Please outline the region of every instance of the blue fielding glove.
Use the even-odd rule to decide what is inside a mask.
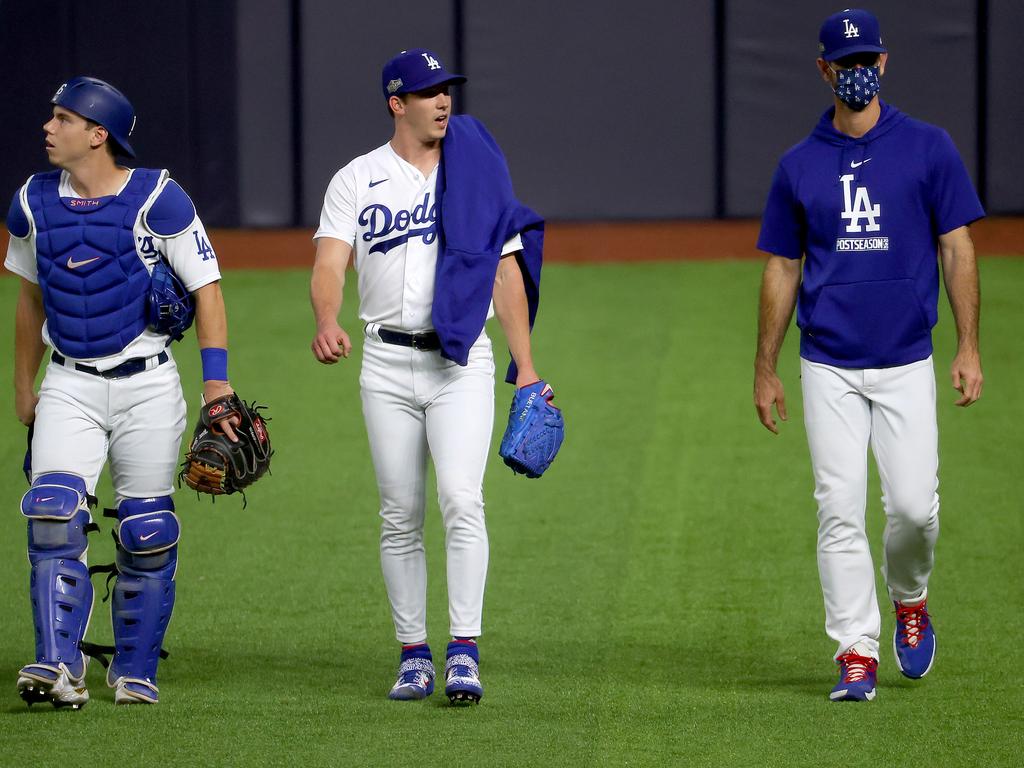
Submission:
[[[543,380],[516,390],[510,409],[509,422],[501,443],[499,454],[507,465],[516,473],[524,474],[529,478],[538,478],[545,472],[554,459],[564,439],[564,423],[561,410],[551,404],[554,394],[551,387]]]

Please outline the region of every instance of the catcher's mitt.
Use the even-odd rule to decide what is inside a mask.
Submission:
[[[259,414],[261,407],[241,401],[235,393],[205,403],[179,475],[179,482],[183,480],[189,487],[199,492],[214,495],[229,494],[242,490],[257,480],[268,471],[273,453],[264,417]],[[233,428],[239,441],[232,442],[218,425],[222,422],[237,416],[240,422]]]
[[[509,422],[501,443],[499,454],[507,465],[516,473],[524,474],[529,478],[539,478],[553,461],[564,439],[564,423],[561,411],[550,403],[554,396],[551,387],[542,380],[516,390],[510,410]]]

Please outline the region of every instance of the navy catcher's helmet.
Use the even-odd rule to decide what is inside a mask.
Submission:
[[[99,124],[106,128],[117,149],[129,157],[135,157],[134,151],[127,141],[134,127],[135,121],[135,112],[130,102],[120,91],[104,81],[92,77],[78,76],[62,84],[51,99],[51,103],[65,108]]]

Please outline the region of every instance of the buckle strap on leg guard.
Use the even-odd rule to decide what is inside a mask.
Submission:
[[[106,657],[111,656],[116,652],[116,647],[112,645],[98,644],[84,641],[79,644],[80,649],[88,656],[96,660],[104,669],[108,669],[110,665],[110,660]],[[170,654],[166,649],[161,648],[159,652],[160,659],[165,659],[169,658]]]
[[[116,577],[118,573],[116,563],[112,563],[106,564],[99,564],[88,567],[88,571],[90,577],[96,573],[106,573],[105,586],[106,592],[101,601],[105,603],[111,597],[111,583]]]

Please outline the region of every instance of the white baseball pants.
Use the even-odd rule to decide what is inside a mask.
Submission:
[[[826,633],[838,644],[837,656],[857,643],[877,658],[880,621],[873,567],[865,526],[868,446],[874,454],[880,476],[885,517],[883,573],[891,600],[912,600],[926,594],[939,527],[938,458],[935,377],[931,358],[907,365],[881,369],[843,369],[801,359],[805,422],[814,476],[819,521],[817,555],[826,615]]]
[[[90,493],[95,493],[96,483],[108,456],[116,503],[125,498],[145,498],[171,495],[179,457],[180,443],[186,420],[186,408],[176,365],[172,358],[163,364],[126,378],[107,379],[50,362],[40,388],[32,447],[32,479],[49,472],[67,472],[83,476]]]
[[[475,637],[481,634],[483,597],[489,554],[482,489],[494,417],[494,365],[490,339],[483,333],[472,348],[466,368],[442,358],[438,351],[424,351],[381,342],[373,325],[367,327],[360,380],[363,409],[380,496],[382,568],[398,641],[405,644],[426,641],[426,558],[423,541],[427,457],[433,458],[445,535],[450,631],[453,636]]]

